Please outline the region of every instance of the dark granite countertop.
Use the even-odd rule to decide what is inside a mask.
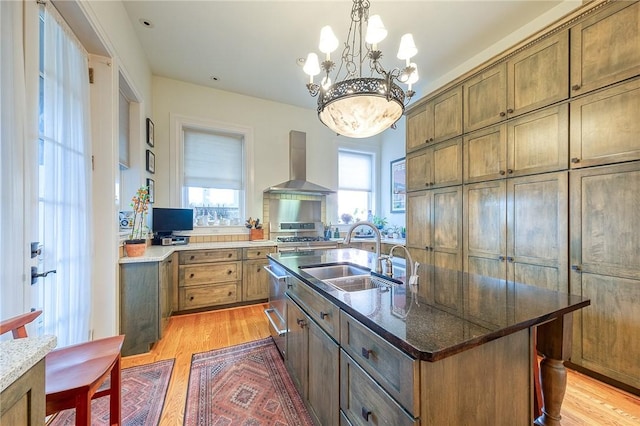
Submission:
[[[268,256],[284,267],[291,273],[334,302],[343,310],[364,324],[386,340],[415,358],[433,362],[521,330],[538,325],[567,313],[589,305],[590,301],[585,298],[492,278],[466,275],[460,272],[450,287],[450,294],[439,294],[439,300],[449,300],[448,307],[419,296],[413,300],[404,276],[404,259],[394,258],[395,270],[400,273],[394,278],[400,283],[390,289],[376,288],[353,292],[341,291],[307,274],[302,267],[321,264],[351,263],[375,269],[375,254],[357,248],[289,253],[276,253]]]

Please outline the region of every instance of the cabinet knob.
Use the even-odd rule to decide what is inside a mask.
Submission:
[[[363,347],[361,349],[361,354],[364,358],[369,359],[370,355],[373,351],[367,349]]]
[[[506,171],[502,170],[500,170],[499,173],[501,175],[505,175],[506,173]]]
[[[498,259],[500,261],[504,261],[505,259],[505,257],[503,256],[499,256]]]
[[[326,316],[329,316],[329,314],[325,312],[321,311],[319,314],[321,319],[323,319],[324,320]]]
[[[361,414],[364,420],[368,422],[370,417],[372,413],[371,411],[364,407],[362,407],[361,412]]]
[[[261,254],[261,253],[259,250],[257,253],[257,256],[260,256]]]
[[[230,275],[234,272],[232,270],[228,270],[227,273],[229,275]]]
[[[571,268],[573,271],[580,272],[581,270],[581,266],[579,265],[572,265]]]
[[[507,108],[507,113],[511,114],[512,112],[513,114],[514,110],[510,108],[508,110]]]
[[[511,263],[515,262],[514,261],[514,258],[509,256],[508,258],[507,256],[507,261]]]
[[[425,246],[425,250],[428,251],[429,251],[430,247],[429,246]]]
[[[513,170],[511,169],[507,169],[507,173],[510,174],[514,173],[513,172]]]
[[[229,297],[232,296],[233,292],[231,291],[229,291],[228,294]]]
[[[581,87],[581,86],[577,84],[575,85],[574,85],[571,87],[573,91],[576,91],[580,89]]]
[[[580,162],[580,159],[576,157],[572,158],[571,159],[571,163],[576,164]]]
[[[194,260],[195,258],[195,256],[191,255],[190,258],[190,260]]]
[[[306,325],[305,321],[302,319],[296,319],[296,321],[298,325],[300,328],[304,328]]]
[[[191,273],[189,277],[192,278],[194,278],[195,274],[193,273]]]
[[[499,113],[500,118],[501,117],[505,117],[506,116],[506,112],[503,111]]]
[[[228,253],[228,258],[231,258],[232,257],[232,253]]]
[[[194,296],[190,296],[189,299],[191,301],[195,300],[194,299]]]

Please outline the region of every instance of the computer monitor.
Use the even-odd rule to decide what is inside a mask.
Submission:
[[[176,231],[180,231],[193,230],[193,224],[194,218],[193,213],[193,209],[177,208],[153,208],[152,215],[152,229],[156,236],[157,237],[169,236]]]

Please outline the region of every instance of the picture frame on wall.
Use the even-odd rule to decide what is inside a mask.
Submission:
[[[154,203],[154,194],[155,190],[154,189],[155,183],[153,179],[147,178],[146,181],[148,189],[149,198],[149,202],[152,203]]]
[[[390,196],[391,204],[390,213],[404,213],[406,210],[406,158],[404,157],[390,162],[390,189],[391,193]]]
[[[151,147],[154,147],[154,125],[153,121],[149,118],[147,118],[146,121],[146,140],[147,144]]]
[[[148,150],[146,150],[146,170],[154,175],[155,171],[155,156],[152,151]]]

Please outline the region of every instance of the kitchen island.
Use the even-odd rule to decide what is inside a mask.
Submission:
[[[402,259],[394,260],[396,273],[390,286],[379,286],[357,291],[346,291],[314,277],[307,268],[319,265],[344,264],[359,265],[374,270],[376,262],[375,254],[355,249],[340,249],[289,254],[270,254],[269,258],[285,270],[289,278],[287,294],[295,311],[297,306],[308,313],[308,319],[294,318],[293,328],[289,323],[289,334],[294,335],[295,323],[306,325],[315,317],[312,311],[316,301],[306,302],[304,293],[310,291],[334,305],[339,313],[339,322],[331,321],[336,314],[325,306],[315,319],[339,347],[339,403],[341,420],[348,424],[365,424],[372,419],[377,423],[395,409],[398,414],[389,419],[396,424],[482,424],[529,425],[533,423],[535,346],[543,358],[540,374],[544,393],[544,414],[534,421],[543,425],[559,424],[559,413],[566,386],[566,372],[562,362],[570,357],[572,312],[589,305],[589,299],[492,278],[463,276],[461,289],[452,287],[449,299],[456,299],[455,307],[439,305],[411,293],[406,283]],[[389,408],[376,413],[376,409],[387,399]],[[309,361],[307,376],[312,379],[314,365]],[[357,391],[368,386],[372,389],[362,394]],[[368,400],[374,391],[380,395]],[[294,356],[289,350],[284,357]]]

